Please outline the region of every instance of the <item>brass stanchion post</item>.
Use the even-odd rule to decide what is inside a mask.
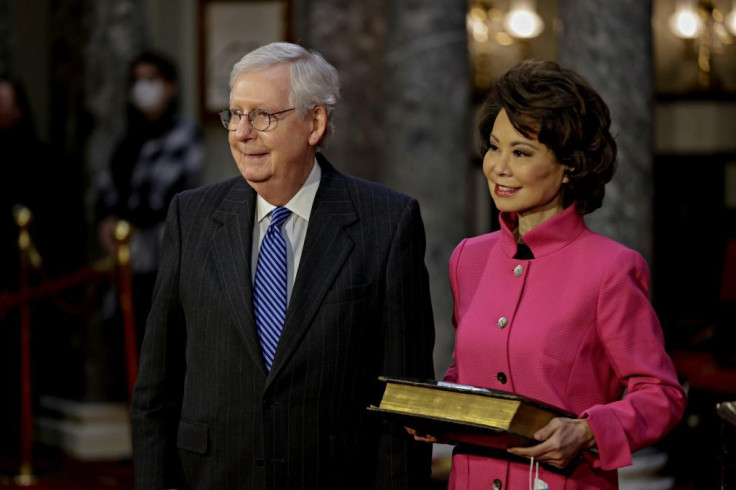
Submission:
[[[119,299],[122,316],[124,332],[125,358],[128,389],[128,401],[131,400],[138,373],[138,358],[134,308],[132,293],[132,280],[130,268],[130,250],[129,243],[131,232],[131,226],[127,221],[121,220],[117,224],[114,230],[114,236],[118,244],[117,255]]]
[[[31,378],[31,344],[30,305],[27,301],[20,305],[20,317],[21,381],[21,460],[19,473],[15,478],[16,483],[22,486],[31,485],[35,481],[32,464],[33,440],[33,412]],[[40,258],[32,243],[29,231],[32,214],[28,208],[21,206],[14,210],[15,222],[19,228],[18,243],[20,258],[20,294],[26,293],[29,288],[29,272],[32,265],[40,266]]]

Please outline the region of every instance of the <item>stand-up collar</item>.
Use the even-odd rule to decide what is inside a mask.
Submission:
[[[583,216],[576,211],[575,205],[571,205],[560,213],[542,223],[523,235],[523,240],[530,248],[535,258],[539,258],[552,253],[562,248],[576,239],[586,228]],[[518,218],[517,213],[500,212],[501,235],[501,245],[503,253],[512,258],[518,249],[513,231],[518,225]]]

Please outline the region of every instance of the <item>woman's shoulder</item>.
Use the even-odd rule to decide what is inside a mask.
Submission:
[[[499,242],[501,235],[501,231],[496,231],[480,235],[466,238],[465,238],[456,246],[451,256],[451,262],[458,262],[462,256],[463,262],[467,259],[473,260],[477,258],[486,259],[489,250]]]
[[[456,247],[456,249],[461,248],[469,251],[484,250],[487,252],[488,247],[492,246],[500,240],[501,235],[501,231],[495,231],[493,232],[487,233],[480,235],[464,238]]]
[[[648,269],[648,265],[642,253],[614,239],[588,230],[578,241],[578,246],[576,252],[586,257],[591,261],[617,269],[622,270],[632,267],[638,269]]]

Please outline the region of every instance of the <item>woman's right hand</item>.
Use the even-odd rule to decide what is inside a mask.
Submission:
[[[416,441],[431,443],[445,444],[447,441],[443,439],[440,439],[434,436],[420,433],[413,429],[406,427],[404,428],[409,434],[413,436]]]

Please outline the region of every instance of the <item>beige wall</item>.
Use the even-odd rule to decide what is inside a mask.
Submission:
[[[736,101],[682,99],[684,100],[663,101],[656,104],[655,109],[655,152],[661,154],[679,154],[694,153],[698,154],[727,153],[736,153],[736,137],[734,137],[734,127],[736,127]]]

